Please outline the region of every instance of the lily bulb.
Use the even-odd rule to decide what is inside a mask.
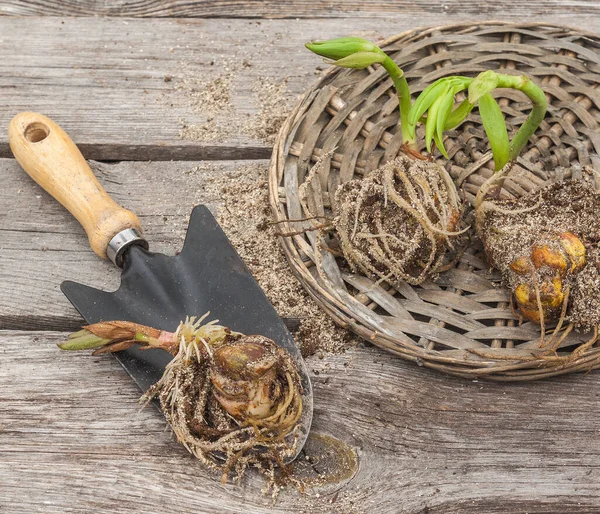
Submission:
[[[262,419],[269,416],[281,395],[281,387],[277,378],[280,360],[279,349],[271,340],[262,336],[247,336],[237,341],[220,346],[213,353],[214,365],[210,377],[213,387],[213,394],[222,407],[233,417],[240,420],[251,419]]]

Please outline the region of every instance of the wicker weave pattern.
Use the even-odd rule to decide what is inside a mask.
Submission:
[[[584,358],[551,366],[535,352],[540,328],[529,322],[520,325],[509,304],[509,292],[499,286],[499,273],[490,271],[480,247],[474,241],[455,268],[432,281],[414,287],[406,284],[396,289],[349,272],[342,258],[335,259],[335,236],[314,230],[323,219],[280,224],[282,231],[300,233],[281,239],[288,261],[308,291],[335,321],[392,353],[433,368],[468,377],[482,376],[502,380],[533,379],[600,366],[600,348],[596,345]],[[414,96],[439,77],[455,74],[473,76],[487,69],[502,69],[504,73],[525,74],[535,79],[547,94],[549,109],[545,121],[522,155],[503,192],[506,197],[522,195],[552,180],[572,178],[560,169],[576,164],[590,164],[600,171],[600,51],[600,37],[563,27],[528,24],[487,23],[454,25],[404,33],[386,40],[382,46],[404,71]],[[370,172],[399,154],[402,141],[398,125],[397,98],[384,69],[344,70],[337,68],[329,70],[305,95],[283,127],[274,150],[270,171],[271,204],[277,220],[303,220],[308,212],[329,218],[335,215],[334,192],[341,183]],[[481,185],[493,172],[491,155],[477,112],[444,139],[451,160],[444,164],[470,204]],[[531,105],[521,92],[500,91],[497,96],[512,135],[525,119]],[[588,340],[590,335],[573,332],[563,342],[560,349],[569,351]],[[320,171],[308,173],[320,158]]]

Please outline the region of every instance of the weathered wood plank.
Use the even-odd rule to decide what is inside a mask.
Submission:
[[[363,31],[373,37],[407,27],[406,21],[400,27],[374,20],[336,27],[334,21],[303,22],[271,21],[259,23],[242,20],[138,20],[30,18],[0,17],[0,50],[5,57],[0,64],[0,127],[6,127],[12,116],[21,110],[37,110],[55,119],[81,147],[86,157],[101,160],[248,158],[266,158],[270,156],[269,144],[255,133],[255,125],[265,110],[267,99],[256,90],[259,85],[272,86],[279,102],[291,102],[315,80],[314,70],[321,62],[302,47],[307,38],[338,32]],[[10,156],[5,130],[0,132],[0,156]]]
[[[11,117],[19,111],[36,110],[53,117],[81,147],[87,157],[104,160],[139,159],[161,160],[207,158],[265,158],[269,156],[268,144],[251,134],[250,120],[261,112],[261,103],[252,89],[260,81],[290,79],[290,90],[282,99],[293,98],[314,79],[313,71],[316,63],[287,71],[274,59],[260,57],[259,50],[268,44],[281,55],[304,54],[300,42],[305,38],[298,32],[295,37],[280,39],[285,22],[276,22],[277,27],[263,27],[244,21],[125,20],[34,18],[5,18],[0,18],[0,49],[7,58],[0,65],[0,88],[2,92],[0,126],[6,127]],[[201,132],[202,141],[181,138],[184,126],[195,128],[210,125],[215,134]],[[5,131],[0,131],[0,156],[10,156]],[[202,91],[220,86],[222,90],[211,95]],[[227,101],[215,102],[217,95],[224,96]],[[301,55],[305,65],[311,58]]]
[[[508,0],[503,2],[464,0],[460,2],[436,0],[429,2],[416,2],[408,0],[392,0],[385,2],[381,0],[343,1],[326,0],[317,2],[306,0],[297,0],[282,2],[275,0],[257,1],[217,0],[204,0],[200,1],[174,0],[167,1],[143,0],[132,2],[125,0],[90,0],[65,2],[56,0],[41,2],[29,0],[7,0],[0,7],[0,14],[14,15],[95,16],[161,17],[242,18],[348,18],[372,16],[385,16],[391,13],[401,12],[407,15],[470,14],[476,15],[484,12],[490,18],[508,13],[520,16],[565,15],[567,10],[573,13],[600,14],[600,8],[595,0],[546,0],[542,2],[528,2],[524,0]]]
[[[292,490],[283,493],[274,508],[260,494],[261,478],[251,473],[242,487],[219,484],[219,477],[208,472],[173,441],[159,412],[151,408],[140,411],[137,402],[139,392],[113,358],[61,352],[54,345],[65,333],[0,331],[0,505],[15,513],[37,511],[158,512],[240,513],[245,512],[366,513],[561,512],[594,513],[600,511],[600,434],[597,420],[600,374],[576,375],[536,383],[506,384],[465,381],[428,371],[372,348],[360,347],[341,355],[309,360],[315,392],[314,431],[331,435],[357,451],[359,462],[358,473],[346,485],[310,490],[304,496]]]
[[[80,318],[58,287],[63,280],[70,279],[107,290],[118,288],[120,271],[106,261],[97,258],[90,249],[84,232],[71,215],[30,179],[13,159],[0,159],[0,175],[3,185],[0,189],[0,308],[0,327],[5,328],[72,329],[80,323]],[[245,161],[211,162],[202,165],[192,162],[162,162],[158,163],[126,162],[109,165],[92,163],[97,176],[115,200],[136,212],[140,218],[152,250],[172,255],[182,247],[190,214],[194,204],[203,203],[215,210],[220,206],[219,187],[213,185],[227,174],[238,173],[249,163]],[[254,173],[257,181],[266,165],[265,161],[255,161],[262,168]]]
[[[325,66],[302,46],[307,40],[352,34],[375,39],[419,26],[482,20],[489,16],[484,9],[476,14],[448,14],[441,8],[434,13],[396,12],[388,18],[371,18],[255,21],[236,19],[125,19],[30,17],[0,17],[0,127],[6,127],[13,115],[22,110],[36,110],[56,119],[82,148],[86,157],[101,160],[139,160],[269,158],[269,139],[288,108],[315,80],[315,68]],[[568,2],[543,19],[553,23],[564,20],[592,31],[600,31],[600,16],[567,9]],[[538,21],[538,15],[513,12],[503,5],[505,19]],[[0,131],[0,157],[10,156],[5,129]]]

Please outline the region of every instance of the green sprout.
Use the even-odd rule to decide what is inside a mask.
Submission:
[[[455,76],[441,78],[426,88],[412,104],[409,88],[403,72],[390,57],[376,45],[361,38],[347,37],[321,42],[310,42],[305,45],[311,51],[330,60],[325,62],[338,66],[359,69],[380,63],[389,74],[396,88],[399,100],[400,120],[403,142],[411,150],[417,150],[416,127],[418,122],[425,122],[425,140],[427,151],[431,152],[433,141],[445,158],[449,158],[443,142],[443,132],[454,128],[464,121],[474,107],[478,106],[483,125],[491,147],[496,171],[502,169],[507,163],[515,160],[529,139],[538,128],[546,113],[547,105],[544,92],[528,77],[499,74],[490,70],[483,72],[474,78]],[[510,142],[503,114],[498,104],[491,94],[496,88],[508,88],[520,90],[532,100],[533,108],[527,119]],[[455,95],[467,89],[468,98],[455,107]]]
[[[462,77],[446,77],[438,80],[426,88],[419,96],[410,110],[407,121],[408,125],[407,131],[412,140],[416,140],[416,123],[422,119],[423,115],[427,112],[425,120],[426,128],[426,135],[425,139],[427,151],[431,153],[431,143],[433,139],[441,153],[448,158],[442,139],[443,132],[457,126],[463,121],[473,108],[473,104],[465,100],[453,111],[454,99],[456,94],[468,88],[473,79]]]
[[[529,139],[539,126],[545,115],[547,107],[545,93],[526,76],[516,76],[500,74],[488,69],[472,79],[465,77],[446,77],[438,80],[425,89],[417,99],[409,114],[409,133],[414,139],[417,122],[426,114],[426,146],[430,152],[432,138],[442,154],[448,158],[442,139],[443,132],[455,127],[463,122],[473,108],[478,105],[480,116],[492,150],[496,171],[502,169],[507,163],[515,160]],[[498,104],[490,93],[498,88],[509,88],[519,90],[526,94],[532,102],[533,108],[527,119],[510,142],[503,114]],[[466,89],[468,90],[468,98],[452,111],[455,94]]]
[[[410,136],[408,129],[408,117],[411,106],[411,98],[409,88],[403,72],[393,60],[375,44],[361,38],[353,37],[346,37],[321,42],[317,41],[307,43],[305,47],[316,54],[326,58],[327,63],[342,67],[362,69],[377,63],[382,65],[391,78],[398,94],[402,135],[404,143],[413,150],[417,150],[416,139]]]

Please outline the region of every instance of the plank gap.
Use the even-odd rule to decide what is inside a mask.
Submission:
[[[173,161],[222,160],[262,160],[270,158],[272,149],[268,147],[248,146],[172,145],[167,146],[153,145],[107,144],[96,144],[82,143],[77,145],[86,159],[106,162],[123,161]],[[0,158],[12,158],[13,155],[7,142],[0,144]]]

